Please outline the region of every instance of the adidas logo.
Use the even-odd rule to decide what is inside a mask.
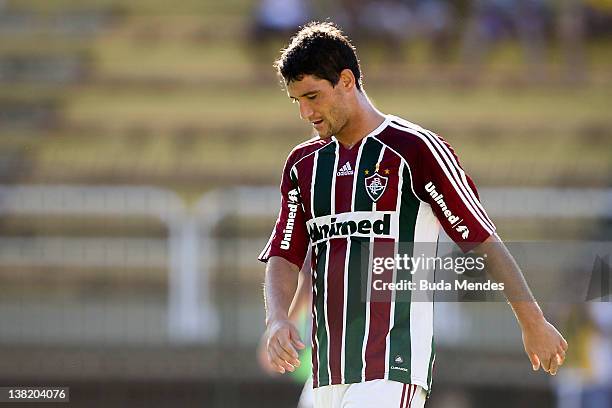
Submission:
[[[353,175],[354,173],[351,167],[350,162],[347,161],[339,170],[337,173],[337,176],[342,176]]]

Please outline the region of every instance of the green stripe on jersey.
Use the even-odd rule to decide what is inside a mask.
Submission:
[[[411,383],[411,326],[410,321],[411,293],[408,289],[395,292],[394,324],[390,334],[389,371],[389,379],[405,383]],[[420,202],[411,190],[411,181],[409,169],[405,166],[402,176],[402,190],[398,199],[401,199],[399,219],[400,229],[399,233],[398,252],[400,256],[406,255],[412,258],[414,246],[414,233]],[[396,281],[407,280],[412,281],[412,275],[409,269],[397,269]]]
[[[329,343],[326,325],[325,306],[325,270],[328,262],[327,251],[327,243],[317,244],[318,257],[316,269],[316,273],[315,286],[317,291],[316,304],[315,304],[317,316],[317,330],[316,335],[318,347],[317,353],[318,357],[318,370],[319,386],[325,385],[329,384],[328,357],[328,349]]]
[[[345,361],[344,368],[345,383],[362,381],[362,371],[363,367],[362,354],[366,329],[365,324],[366,311],[365,292],[369,268],[369,254],[371,247],[369,238],[351,237],[349,246],[348,279],[346,305]],[[354,211],[372,211],[373,203],[365,189],[366,170],[372,175],[383,147],[381,143],[369,137],[364,143],[359,161],[356,165],[356,181],[354,194]]]
[[[329,336],[327,329],[325,309],[325,295],[326,289],[325,272],[329,260],[327,254],[328,246],[328,242],[324,242],[317,245],[317,265],[315,285],[317,290],[317,300],[316,304],[317,322],[318,368],[319,385],[324,385],[329,384],[328,358]],[[331,143],[319,150],[316,156],[316,174],[313,175],[315,182],[313,190],[313,210],[315,217],[330,215],[332,213],[331,202],[332,204],[331,196],[333,192],[332,183],[335,171],[336,151],[336,143]]]
[[[331,205],[332,183],[335,170],[336,148],[336,143],[330,143],[325,147],[318,151],[316,165],[315,184],[312,193],[314,195],[313,202],[313,210],[316,217],[330,215],[332,212]]]
[[[369,252],[370,248],[369,238],[356,237],[352,237],[350,241],[349,248],[348,279],[346,305],[345,359],[344,371],[346,382],[360,382],[363,367],[362,358],[363,341],[365,334],[365,328],[366,304],[363,300],[362,288],[366,286],[362,284],[363,278],[367,279],[368,269],[368,263],[362,259],[362,254],[365,258]]]

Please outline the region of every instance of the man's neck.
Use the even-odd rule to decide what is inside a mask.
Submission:
[[[385,118],[383,114],[376,109],[369,101],[366,96],[365,101],[361,101],[359,109],[355,113],[347,122],[343,129],[335,135],[336,139],[345,147],[350,149],[384,122]]]

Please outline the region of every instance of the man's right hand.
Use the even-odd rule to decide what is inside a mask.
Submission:
[[[297,350],[305,349],[305,346],[300,338],[297,328],[289,319],[281,319],[279,320],[273,320],[269,322],[267,332],[267,352],[270,363],[274,369],[281,374],[287,371],[293,372],[300,364]]]

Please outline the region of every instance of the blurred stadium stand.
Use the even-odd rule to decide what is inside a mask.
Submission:
[[[284,160],[291,147],[308,137],[310,129],[299,122],[296,107],[287,102],[270,65],[286,38],[273,39],[254,57],[252,30],[257,2],[248,0],[188,0],[170,5],[160,0],[56,0],[0,0],[0,183],[11,198],[0,195],[0,208],[6,208],[20,186],[48,189],[52,194],[82,187],[84,202],[68,198],[58,215],[45,200],[29,198],[19,210],[0,215],[0,384],[71,384],[74,406],[144,406],[287,407],[297,402],[299,386],[290,380],[266,378],[257,366],[254,350],[264,322],[260,285],[264,269],[254,259],[268,235],[277,205],[275,189]],[[505,199],[501,194],[485,195],[493,207],[516,210],[514,216],[494,217],[502,237],[512,240],[612,240],[612,220],[595,214],[609,214],[612,203],[593,195],[587,204],[570,191],[609,191],[612,181],[612,74],[612,43],[605,22],[610,13],[603,2],[565,1],[566,9],[552,8],[547,27],[543,78],[532,78],[521,57],[521,47],[512,36],[487,56],[477,77],[461,62],[460,49],[471,6],[469,1],[455,2],[447,61],[430,57],[431,38],[419,32],[409,33],[399,43],[406,58],[390,61],[373,32],[361,33],[342,9],[347,2],[309,1],[314,18],[344,18],[359,47],[368,93],[383,111],[404,116],[441,134],[454,145],[467,171],[486,192],[499,188],[534,188],[549,200]],[[440,348],[431,407],[553,407],[552,384],[544,376],[530,373],[510,310],[496,303],[487,310],[445,310],[457,324],[440,328],[449,341]],[[175,248],[167,221],[150,215],[156,204],[161,213],[172,210],[186,227],[187,245]],[[122,198],[142,191],[141,185],[176,196],[176,204],[157,204],[150,198],[134,205]],[[194,260],[186,279],[172,285],[172,253],[183,251]],[[219,333],[208,339],[177,341],[173,323],[213,333],[216,320]],[[210,327],[187,311],[201,307],[199,294],[211,302],[215,317]],[[566,77],[567,51],[580,61],[581,75]],[[263,212],[249,217],[240,209],[257,195]],[[233,188],[246,185],[257,190],[247,198],[232,195]],[[586,6],[585,20],[568,18],[567,11]],[[27,213],[28,204],[38,205],[42,211]],[[103,207],[104,211],[83,211],[89,205]],[[104,193],[118,198],[105,204]],[[177,322],[168,321],[168,314],[177,313]],[[563,313],[553,308],[552,315],[560,319]],[[209,289],[200,286],[208,276]]]

